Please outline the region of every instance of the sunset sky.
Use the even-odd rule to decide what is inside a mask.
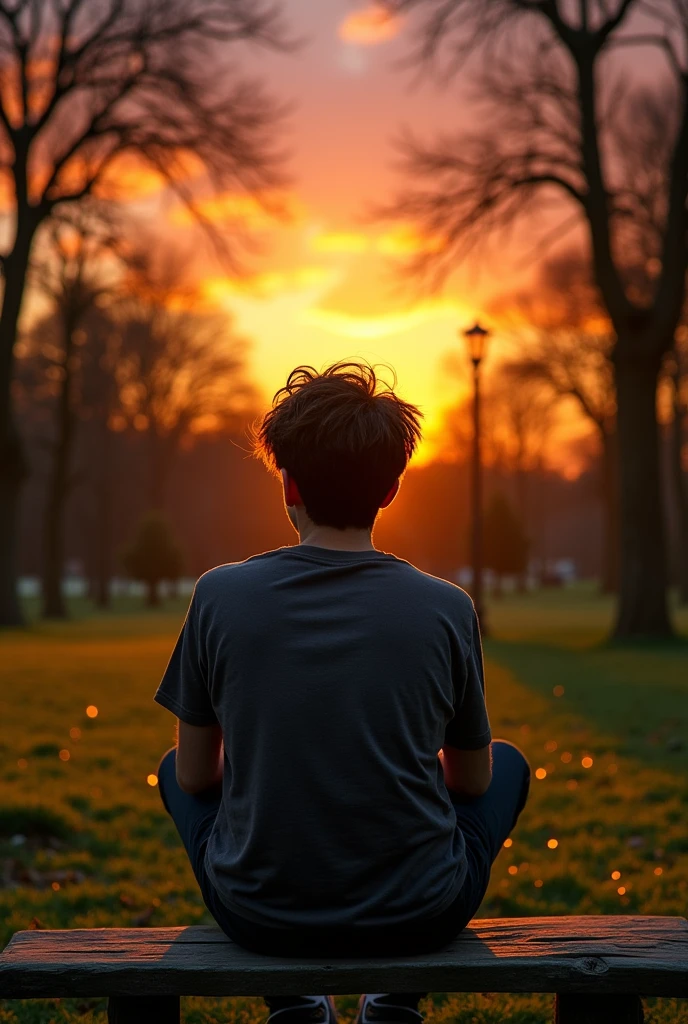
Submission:
[[[447,357],[463,347],[456,333],[479,319],[495,329],[486,369],[509,347],[506,332],[486,312],[502,292],[525,287],[536,269],[530,237],[517,238],[508,251],[499,247],[486,259],[470,261],[455,275],[441,294],[422,297],[393,275],[393,258],[425,243],[401,224],[373,224],[368,214],[373,205],[388,202],[399,179],[394,170],[394,138],[404,126],[430,139],[435,131],[469,128],[476,115],[468,95],[470,76],[446,89],[398,66],[411,47],[407,24],[383,20],[371,4],[349,0],[292,0],[287,6],[292,33],[305,41],[296,53],[276,54],[246,48],[244,68],[264,79],[273,95],[294,105],[284,139],[290,151],[293,182],[286,198],[288,222],[278,225],[252,200],[232,193],[208,198],[203,212],[230,234],[236,223],[247,225],[261,243],[262,254],[250,257],[251,273],[242,281],[233,280],[206,249],[199,275],[201,292],[210,303],[233,313],[239,332],[251,338],[250,368],[267,401],[298,362],[321,366],[339,359],[363,357],[372,362],[391,364],[397,371],[400,395],[418,404],[425,414],[426,441],[420,459],[431,458],[444,411],[469,390],[469,364],[462,375],[447,370]],[[181,246],[199,244],[189,212],[167,195],[158,207]],[[575,469],[566,444],[554,458],[562,468]],[[570,417],[566,416],[562,436],[571,432]]]

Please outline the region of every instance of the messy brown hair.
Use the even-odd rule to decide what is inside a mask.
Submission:
[[[284,468],[297,484],[308,516],[314,523],[339,528],[371,528],[381,505],[397,478],[403,474],[420,438],[421,413],[417,407],[400,399],[389,384],[379,378],[371,365],[355,362],[337,362],[319,373],[312,366],[299,366],[290,373],[285,386],[274,395],[272,406],[255,433],[255,452],[273,472]]]

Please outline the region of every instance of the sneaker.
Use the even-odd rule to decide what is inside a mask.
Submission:
[[[424,1018],[420,1012],[407,1006],[396,1006],[379,1002],[380,996],[385,994],[363,994],[360,998],[357,1018],[354,1024],[374,1024],[374,1022],[384,1022],[384,1024],[422,1024]]]
[[[297,1004],[279,1009],[269,1015],[267,1019],[267,1024],[338,1024],[336,1010],[333,996],[304,996],[303,1001]]]

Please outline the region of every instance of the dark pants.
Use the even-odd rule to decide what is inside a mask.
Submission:
[[[245,948],[268,955],[301,956],[348,956],[411,955],[434,951],[448,944],[475,916],[488,886],[491,867],[505,840],[513,828],[527,799],[530,777],[529,763],[519,749],[507,741],[495,740],[492,745],[493,768],[491,785],[483,796],[469,801],[450,791],[459,827],[465,838],[468,869],[464,885],[455,901],[439,915],[403,926],[299,931],[267,928],[241,918],[222,904],[207,875],[204,862],[207,843],[220,805],[221,785],[195,795],[185,794],[177,784],[175,770],[175,749],[171,750],[163,757],[158,774],[161,797],[179,832],[207,908],[228,937]],[[416,1006],[422,994],[392,994],[387,1001]],[[287,998],[265,1000],[273,1010],[287,1004]]]

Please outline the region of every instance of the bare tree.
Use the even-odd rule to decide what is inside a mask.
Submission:
[[[551,395],[537,379],[523,380],[518,371],[518,365],[505,361],[494,376],[488,393],[492,417],[494,421],[493,434],[494,460],[497,468],[513,476],[515,483],[516,509],[523,522],[528,522],[528,478],[530,474],[543,468],[547,448],[554,422],[554,409],[556,404]]]
[[[547,447],[554,422],[555,403],[551,391],[535,376],[527,377],[521,373],[521,364],[516,362],[504,362],[491,371],[482,388],[484,460],[494,473],[514,481],[514,494],[517,511],[525,525],[528,520],[528,475],[543,468]],[[446,417],[443,430],[446,452],[461,457],[469,452],[473,433],[472,402],[465,401],[451,410]],[[463,375],[463,363],[450,357],[445,364],[448,373]]]
[[[604,528],[602,588],[605,593],[615,593],[618,587],[618,494],[616,428],[616,398],[611,357],[615,340],[608,321],[599,304],[598,294],[589,278],[589,268],[576,252],[571,252],[545,263],[535,288],[526,293],[500,299],[499,310],[503,316],[512,315],[516,321],[515,335],[521,345],[523,354],[509,365],[514,380],[538,381],[559,399],[571,398],[585,418],[592,424],[600,447],[601,463],[601,493],[604,517]]]
[[[656,391],[663,356],[671,349],[684,304],[688,258],[688,67],[684,64],[688,42],[688,9],[684,0],[581,0],[576,4],[552,0],[383,0],[385,8],[399,13],[416,11],[420,19],[417,58],[451,76],[469,62],[483,108],[479,111],[482,130],[424,145],[407,136],[401,153],[410,184],[389,207],[395,216],[409,219],[435,242],[413,260],[409,270],[438,282],[481,239],[507,229],[528,214],[543,239],[577,222],[587,226],[595,280],[615,336],[612,355],[618,404],[621,557],[619,604],[614,632],[617,637],[668,636],[672,631],[667,604],[667,569],[661,493]],[[663,66],[662,80],[653,94],[646,85],[632,88],[614,69],[611,54],[629,48],[656,53]]]
[[[16,594],[15,540],[17,503],[27,467],[11,397],[15,342],[33,241],[38,229],[59,205],[75,202],[99,191],[121,156],[135,157],[157,172],[200,217],[187,176],[190,163],[216,188],[236,188],[260,194],[281,185],[283,155],[274,148],[275,125],[283,112],[256,82],[239,75],[229,60],[235,44],[250,40],[275,47],[287,45],[277,5],[264,0],[67,0],[1,0],[0,5],[0,168],[13,197],[14,231],[2,261],[5,287],[0,312],[0,626],[22,621]]]
[[[116,485],[119,448],[117,441],[119,435],[114,428],[117,422],[122,423],[122,412],[116,372],[120,347],[119,326],[112,317],[112,308],[94,308],[86,315],[83,328],[87,337],[87,360],[81,365],[83,403],[79,410],[82,429],[82,455],[85,467],[83,475],[87,480],[92,499],[90,524],[87,530],[90,595],[99,608],[108,608],[111,603],[110,585],[114,564],[114,531],[117,512],[118,489]]]
[[[169,308],[158,298],[148,296],[127,300],[120,316],[120,342],[116,370],[122,412],[129,426],[147,436],[149,457],[146,483],[149,507],[158,512],[164,508],[166,487],[174,457],[182,446],[190,444],[201,433],[232,432],[255,410],[256,393],[245,377],[246,341],[233,333],[230,322],[222,315],[196,313],[188,309]]]
[[[46,444],[50,457],[47,490],[44,508],[42,601],[43,615],[50,618],[67,618],[67,608],[61,591],[64,563],[64,521],[65,503],[76,479],[72,462],[73,449],[79,420],[85,414],[89,398],[84,392],[84,370],[90,356],[89,341],[94,340],[84,321],[86,317],[107,295],[114,285],[113,271],[108,272],[106,257],[115,254],[114,224],[82,206],[75,205],[51,220],[38,256],[31,270],[32,283],[50,302],[52,313],[37,323],[26,339],[27,355],[37,376],[46,379],[52,392],[52,428]]]
[[[609,336],[560,330],[555,334],[546,333],[539,340],[539,346],[510,367],[514,379],[537,380],[550,388],[553,394],[559,398],[571,397],[595,429],[600,446],[601,466],[601,490],[604,526],[602,588],[605,593],[616,593],[618,586],[618,497],[614,388],[605,385],[611,384],[612,368],[607,354],[611,346]]]
[[[504,362],[492,370],[482,387],[482,461],[491,471],[492,486],[511,492],[519,520],[530,537],[533,550],[537,554],[537,536],[544,509],[532,499],[533,483],[546,467],[546,456],[555,419],[556,404],[551,391],[536,377],[526,377],[520,373],[520,365]],[[460,462],[468,459],[474,430],[472,401],[467,400],[452,408],[446,416],[442,432],[443,454],[454,456]],[[449,356],[445,364],[448,373],[463,376],[463,362]],[[525,588],[525,572],[518,578],[519,588]]]
[[[679,330],[675,349],[668,361],[668,377],[671,387],[671,418],[669,442],[672,483],[675,496],[678,524],[678,573],[679,599],[682,605],[688,605],[688,464],[686,458],[688,451],[688,344],[688,327]]]

